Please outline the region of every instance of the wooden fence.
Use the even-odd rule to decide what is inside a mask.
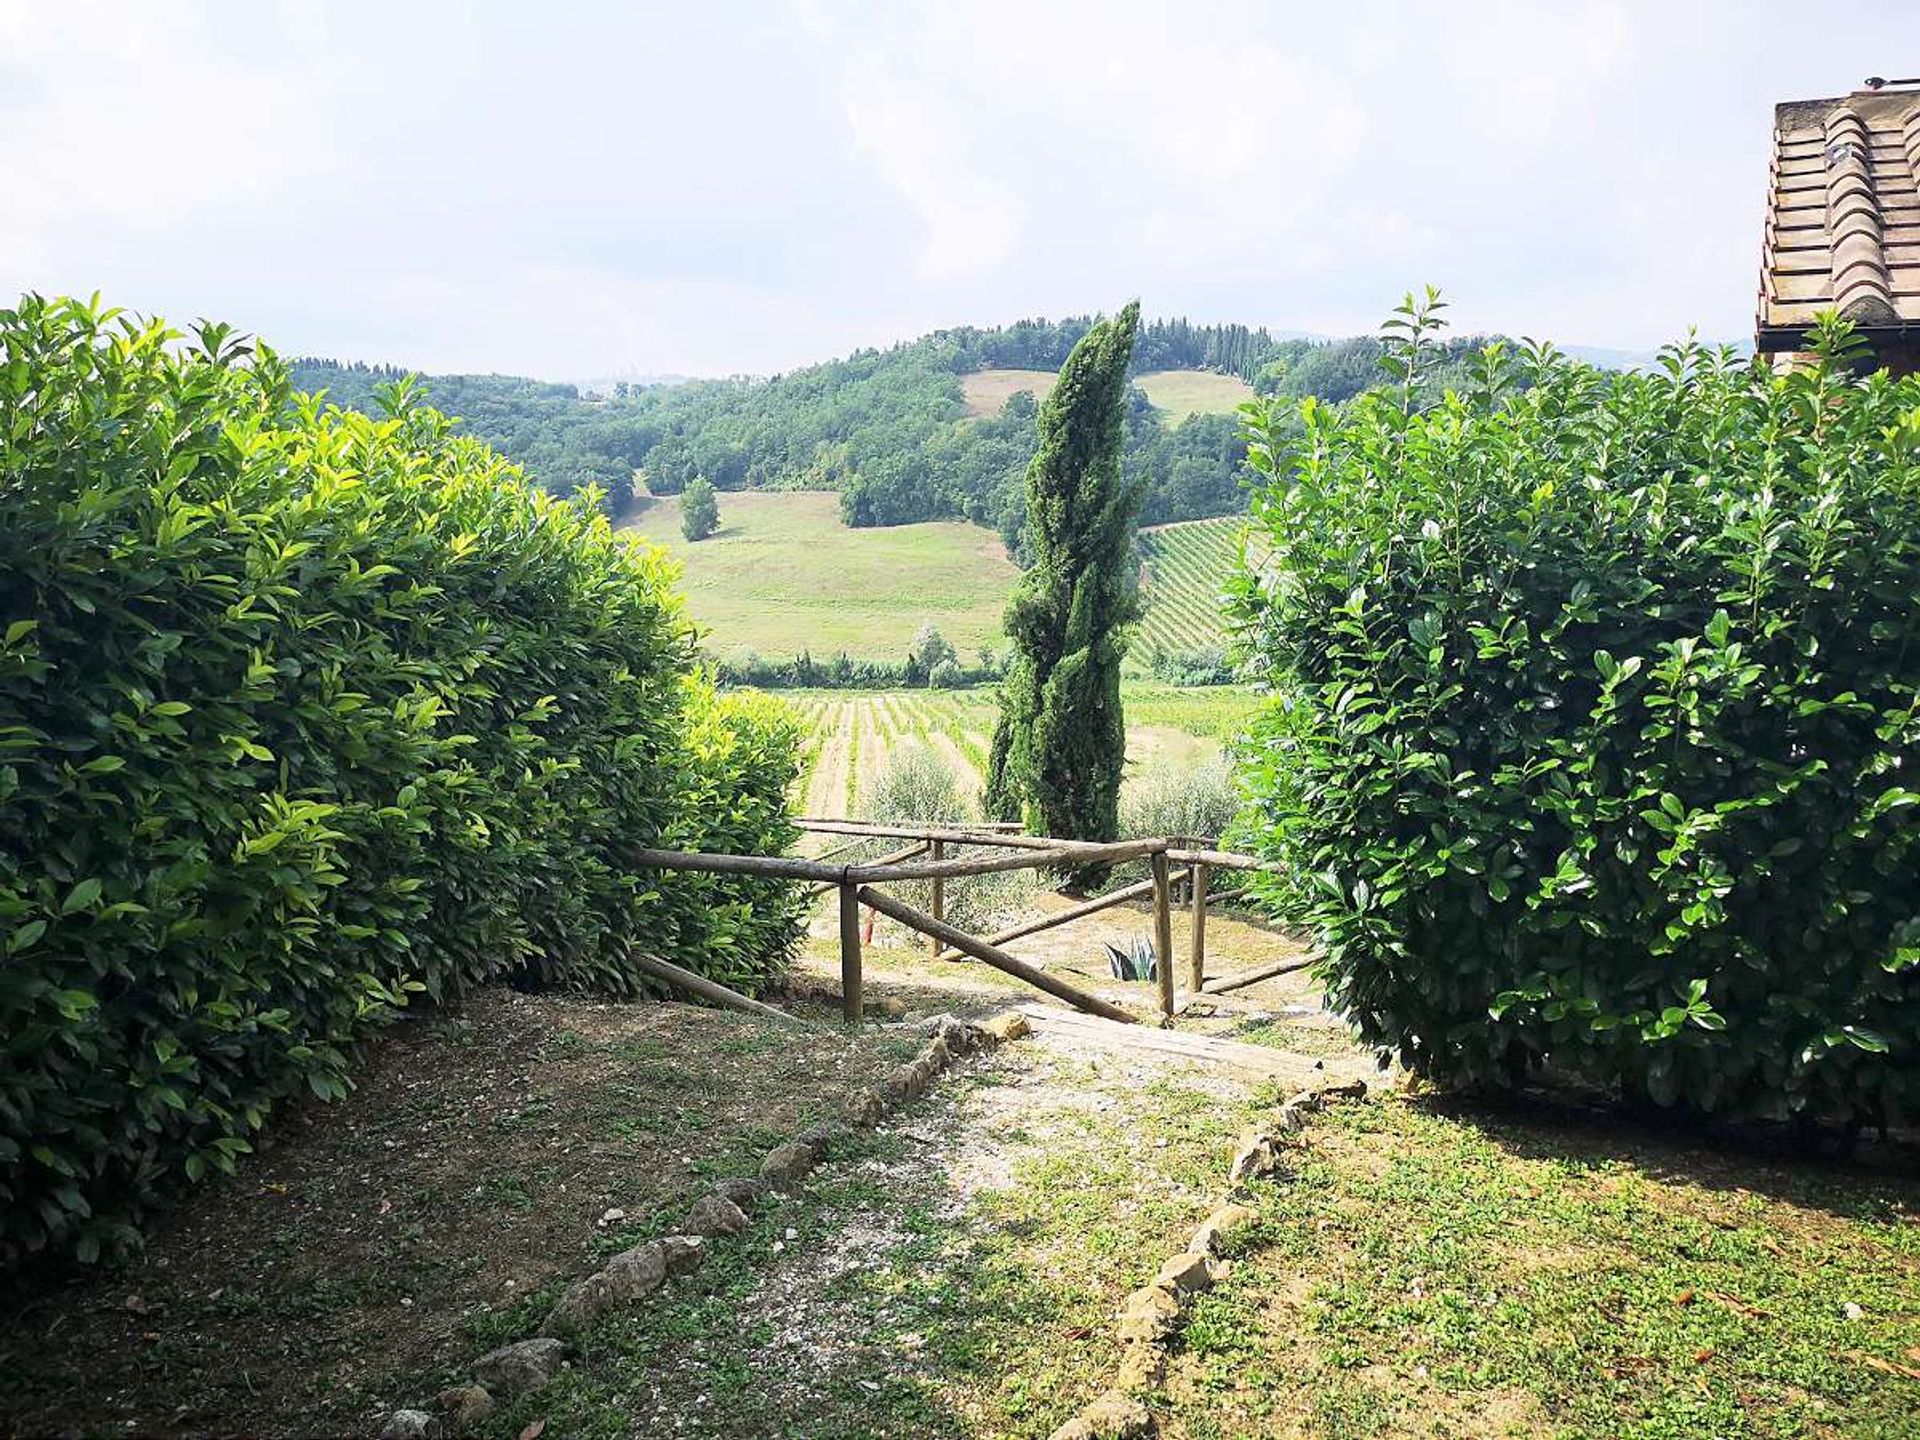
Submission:
[[[1221,993],[1303,968],[1308,961],[1269,964],[1240,974],[1207,978],[1205,953],[1207,908],[1232,896],[1210,892],[1210,872],[1264,869],[1257,858],[1207,847],[1217,842],[1181,837],[1089,843],[1026,835],[1006,825],[916,826],[805,818],[793,822],[804,832],[852,838],[820,857],[755,856],[640,849],[633,856],[638,865],[660,869],[755,875],[808,883],[814,896],[837,892],[844,1017],[857,1024],[863,1016],[860,908],[864,905],[920,933],[938,958],[969,957],[1000,970],[1088,1013],[1131,1024],[1140,1017],[1006,951],[1005,944],[1130,901],[1151,897],[1159,1013],[1163,1023],[1175,1014],[1177,1001],[1172,935],[1176,884],[1184,882],[1190,915],[1186,979],[1189,996]],[[944,883],[950,879],[1015,870],[1117,864],[1142,860],[1150,867],[1147,879],[989,936],[974,936],[946,922]],[[904,881],[931,881],[930,909],[924,912],[877,887]],[[829,856],[885,838],[908,843],[872,860],[829,864]]]

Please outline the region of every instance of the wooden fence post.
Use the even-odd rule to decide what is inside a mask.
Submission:
[[[1208,898],[1208,867],[1203,863],[1197,862],[1190,867],[1190,888],[1191,922],[1189,966],[1189,990],[1197,995],[1203,989],[1205,978],[1205,929]]]
[[[945,921],[944,878],[936,877],[932,882],[930,913],[936,920]],[[943,860],[945,853],[945,841],[935,839],[931,844],[931,859],[936,862]],[[937,960],[942,952],[941,942],[936,937],[928,936],[931,956]]]
[[[848,1025],[859,1025],[863,1017],[859,888],[853,883],[842,882],[839,887],[839,931],[844,1018]]]
[[[1174,984],[1172,954],[1169,862],[1165,850],[1158,850],[1149,855],[1153,885],[1154,939],[1160,1010],[1163,1018],[1170,1019],[1174,1012]]]

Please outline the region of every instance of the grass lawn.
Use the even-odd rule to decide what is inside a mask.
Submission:
[[[1201,1301],[1168,1387],[1165,1437],[1315,1436],[1808,1436],[1920,1436],[1920,1189],[1912,1179],[1804,1161],[1776,1161],[1658,1137],[1623,1124],[1542,1114],[1489,1114],[1396,1098],[1330,1112],[1317,1121],[1294,1178],[1263,1199],[1268,1243],[1243,1260],[1229,1283]]]
[[[1170,370],[1139,374],[1133,379],[1169,423],[1176,425],[1192,413],[1231,413],[1238,405],[1253,398],[1253,389],[1237,377],[1204,371]],[[1050,370],[988,369],[961,376],[968,415],[977,417],[997,414],[1013,393],[1026,390],[1040,400],[1049,392],[1058,375]]]
[[[644,501],[620,526],[664,546],[685,565],[682,586],[693,617],[711,632],[710,646],[723,656],[752,651],[785,658],[806,648],[823,660],[844,649],[856,658],[900,660],[921,624],[931,621],[968,657],[982,644],[999,642],[1004,603],[1017,573],[998,538],[984,528],[954,521],[852,530],[840,522],[837,494],[822,492],[725,492],[720,495],[721,529],[709,539],[689,544],[680,534],[677,496]]]

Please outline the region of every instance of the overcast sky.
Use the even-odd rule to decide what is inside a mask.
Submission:
[[[88,292],[181,322],[208,314],[261,334],[283,351],[557,377],[775,370],[951,325],[1109,309],[1137,294],[1148,312],[1340,334],[1370,329],[1406,288],[1431,281],[1448,290],[1457,324],[1597,345],[1650,347],[1695,327],[1714,339],[1751,333],[1772,102],[1841,93],[1869,74],[1920,74],[1920,20],[1912,2],[1430,4],[995,3],[426,4],[0,0],[0,291]]]

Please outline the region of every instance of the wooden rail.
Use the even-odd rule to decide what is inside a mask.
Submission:
[[[844,1017],[859,1024],[864,1011],[860,909],[863,904],[926,936],[935,957],[971,956],[1092,1014],[1124,1022],[1138,1021],[1133,1014],[1001,949],[1005,942],[1062,925],[1134,899],[1151,897],[1158,1009],[1165,1024],[1178,1010],[1171,918],[1175,884],[1186,881],[1191,912],[1185,986],[1189,996],[1218,993],[1303,968],[1309,961],[1263,966],[1240,975],[1207,979],[1205,963],[1206,909],[1228,896],[1209,893],[1209,870],[1256,871],[1272,868],[1256,858],[1213,848],[1219,842],[1195,837],[1153,838],[1097,843],[1025,835],[1006,824],[915,826],[804,818],[793,823],[802,830],[855,838],[827,853],[841,855],[864,839],[894,839],[912,842],[877,859],[831,864],[823,857],[757,856],[636,849],[630,855],[638,867],[751,876],[808,883],[810,897],[836,891]],[[1146,860],[1149,878],[984,938],[971,935],[946,921],[946,880],[1023,869],[1117,864]],[[661,961],[657,976],[710,1000],[744,1009],[758,1004]],[[924,912],[874,887],[904,881],[931,881],[931,913]],[[952,855],[959,846],[994,853]]]
[[[1046,971],[1032,965],[871,887],[860,887],[857,899],[895,920],[947,944],[1090,1013],[1130,1024],[1138,1019],[1131,1012],[1080,989]]]

